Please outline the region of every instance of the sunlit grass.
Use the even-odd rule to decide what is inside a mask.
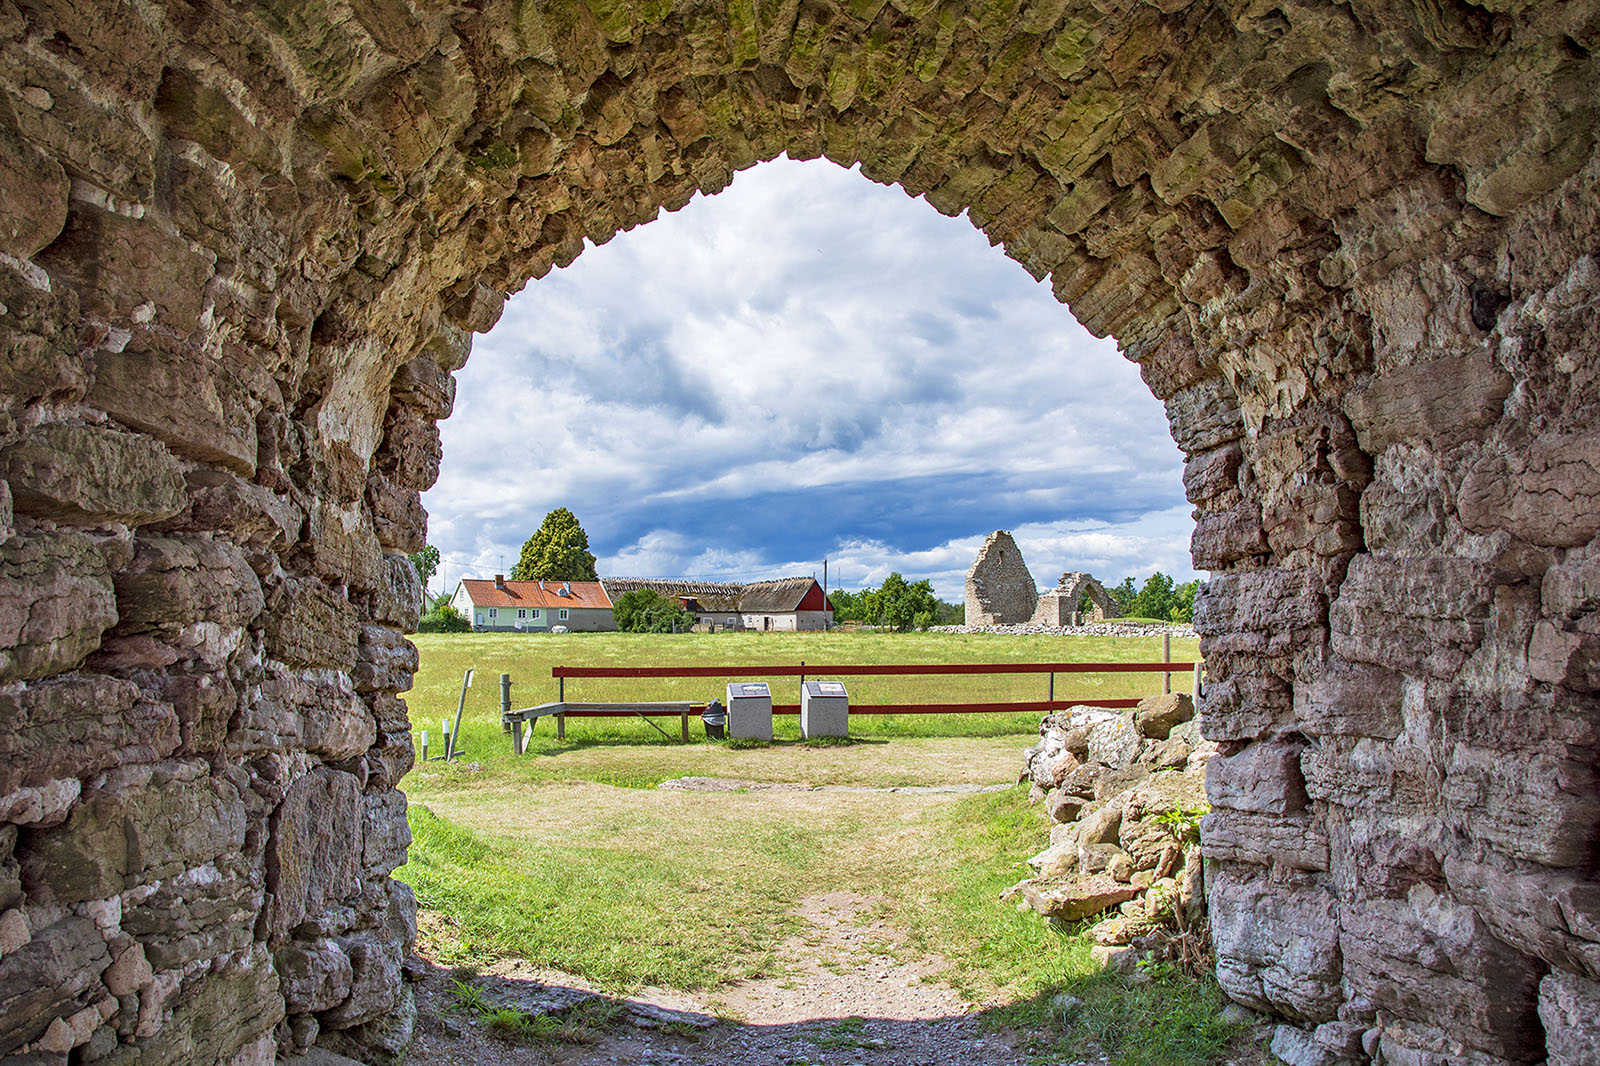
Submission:
[[[1158,661],[1161,638],[1061,637],[858,632],[821,634],[425,634],[413,636],[421,654],[421,666],[407,700],[415,730],[429,729],[437,753],[442,719],[454,719],[464,670],[475,666],[474,686],[467,691],[461,740],[471,759],[487,766],[511,758],[510,741],[500,727],[500,674],[510,674],[513,708],[556,701],[558,689],[551,666],[618,666],[1042,662],[1049,661]],[[845,677],[855,703],[1044,700],[1050,689],[1046,675],[981,675],[964,677],[939,676]],[[1038,715],[948,715],[855,716],[851,732],[857,737],[1016,737],[1036,731]],[[565,744],[556,741],[554,721],[541,721],[528,740],[531,754],[568,753],[596,743],[678,746],[679,720],[654,719],[667,737],[636,719],[569,719]],[[681,679],[575,679],[566,681],[566,699],[592,702],[706,700],[724,695],[724,678]],[[1137,697],[1160,691],[1161,677],[1155,674],[1059,675],[1054,683],[1057,698]],[[798,678],[776,677],[769,679],[776,702],[798,703]],[[798,740],[798,718],[779,715],[773,724],[777,740]],[[1174,660],[1189,661],[1198,655],[1197,640],[1173,640]],[[1191,678],[1177,673],[1172,687],[1187,692]],[[706,745],[698,722],[691,720],[692,742]]]

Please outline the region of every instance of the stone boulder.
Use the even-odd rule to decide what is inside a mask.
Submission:
[[[1026,883],[1021,890],[1029,905],[1042,916],[1067,921],[1075,921],[1093,916],[1139,895],[1142,889],[1125,882],[1120,882],[1106,874],[1098,874],[1083,879],[1052,884]]]
[[[1186,693],[1168,693],[1163,695],[1147,697],[1135,708],[1134,721],[1140,735],[1155,740],[1167,740],[1174,727],[1193,719],[1195,714],[1192,696]]]

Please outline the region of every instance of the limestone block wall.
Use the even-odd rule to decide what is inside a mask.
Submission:
[[[1083,572],[1067,572],[1062,574],[1056,587],[1040,595],[1037,606],[1031,621],[1041,625],[1060,626],[1102,621],[1121,616],[1120,608],[1093,576]],[[1079,606],[1086,595],[1094,608],[1088,612],[1079,612]]]
[[[1195,565],[1214,574],[1196,614],[1211,681],[1203,711],[1212,741],[1206,873],[1223,989],[1282,1020],[1278,1045],[1298,1062],[1574,1066],[1599,1060],[1600,457],[1600,185],[1597,2],[1066,0],[632,4],[545,0],[0,1],[0,1061],[246,1066],[310,1041],[387,1062],[405,1042],[412,902],[387,874],[403,858],[409,628],[419,589],[402,555],[420,545],[453,373],[510,290],[764,158],[823,156],[967,217],[1139,365],[1186,455]]]
[[[965,618],[968,625],[1000,625],[1028,622],[1035,613],[1038,597],[1035,582],[1009,531],[997,530],[986,538],[966,576],[965,583]]]

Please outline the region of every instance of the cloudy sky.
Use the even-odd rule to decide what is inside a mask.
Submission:
[[[1108,584],[1159,569],[1183,579],[1194,576],[1186,549],[1192,521],[1181,488],[1181,461],[1160,408],[1110,341],[1091,338],[1052,296],[968,223],[822,160],[800,163],[782,159],[739,173],[730,188],[594,248],[511,299],[496,329],[478,338],[459,380],[455,413],[442,427],[445,457],[440,481],[426,496],[430,540],[447,559],[446,581],[510,571],[522,542],[555,506],[570,507],[586,529],[602,575],[742,580],[829,571],[830,587],[876,585],[891,571],[932,582],[941,598],[960,600],[965,572],[987,532],[1011,529],[1041,587],[1053,586],[1062,570],[1089,570]]]

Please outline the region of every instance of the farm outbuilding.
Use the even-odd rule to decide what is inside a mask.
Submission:
[[[608,578],[601,581],[612,600],[636,589],[650,589],[664,596],[675,599],[696,618],[697,625],[720,629],[771,631],[820,631],[832,624],[833,607],[818,582],[812,577],[789,577],[764,582],[742,583],[701,582],[671,579]]]

